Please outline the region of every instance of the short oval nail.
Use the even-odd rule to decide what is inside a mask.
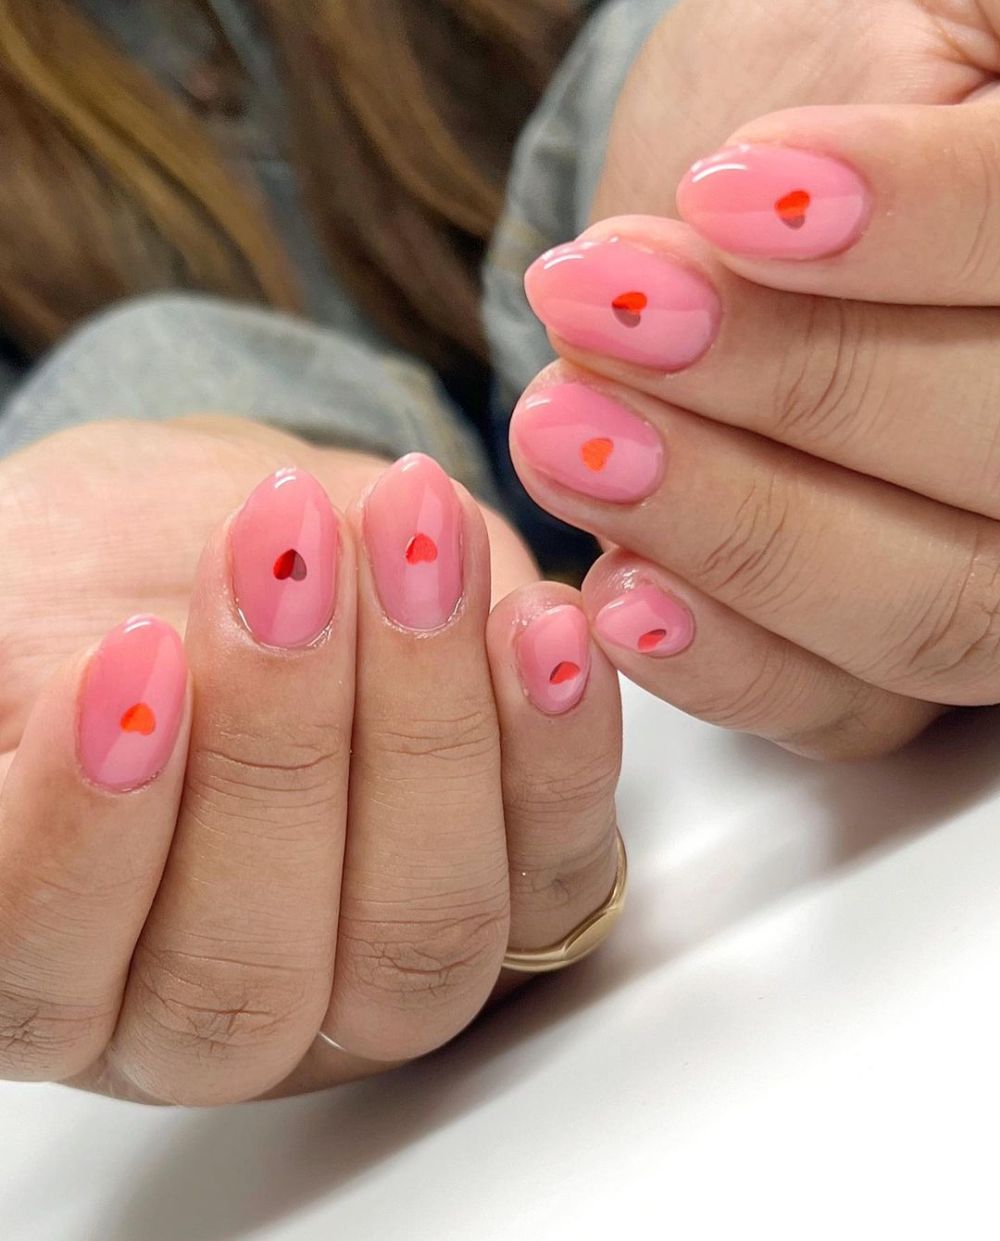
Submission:
[[[78,743],[80,763],[89,781],[112,792],[124,792],[144,785],[160,774],[173,753],[183,716],[187,679],[187,666],[182,641],[174,629],[154,616],[135,616],[110,632],[92,657],[83,678],[78,715]]]
[[[634,364],[665,371],[682,370],[701,357],[715,338],[721,317],[721,303],[713,287],[703,276],[680,263],[619,237],[606,240],[575,242],[552,249],[530,267],[525,278],[526,294],[534,312],[547,327],[575,347],[600,353]]]
[[[556,715],[566,713],[581,700],[588,682],[591,662],[589,628],[585,615],[576,606],[564,605],[550,609],[531,620],[517,637],[515,652],[523,686],[530,701],[545,714]]]
[[[676,655],[690,646],[695,634],[694,619],[687,607],[674,597],[651,585],[643,585],[627,591],[603,607],[595,619],[595,631],[607,642],[640,654],[659,657]]]
[[[425,633],[443,627],[452,619],[463,596],[463,512],[451,479],[432,458],[416,453],[400,459],[382,475],[367,498],[364,511],[365,537],[379,598],[388,618],[403,628]]]
[[[233,522],[230,532],[231,562],[235,602],[247,626],[258,642],[280,648],[298,648],[314,642],[329,626],[334,610],[340,525],[325,491],[313,476],[299,469],[285,469],[276,473],[256,487]]]
[[[774,259],[813,259],[835,254],[849,247],[861,236],[871,216],[872,196],[867,184],[857,172],[838,159],[795,148],[763,145],[742,145],[720,151],[694,164],[680,183],[676,202],[683,218],[711,243],[733,254]]]
[[[655,490],[663,474],[664,451],[662,441],[652,426],[617,402],[581,383],[566,383],[528,394],[518,405],[511,422],[512,441],[529,466],[558,483],[581,494],[607,502],[628,503],[644,499]]]

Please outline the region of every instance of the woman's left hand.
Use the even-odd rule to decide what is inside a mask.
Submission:
[[[824,757],[862,756],[896,748],[948,706],[1000,702],[1000,102],[991,73],[1000,63],[1000,38],[982,14],[996,5],[973,7],[963,41],[948,43],[950,60],[928,102],[810,107],[777,112],[742,126],[683,178],[677,202],[686,224],[645,215],[607,219],[540,260],[527,276],[529,297],[563,359],[534,382],[514,415],[511,440],[520,477],[540,505],[618,546],[591,571],[584,592],[598,638],[621,671],[659,696],[705,719],[766,736],[796,751]],[[652,121],[632,97],[632,125],[619,122],[612,162],[619,179],[618,197],[650,204],[656,171],[635,173]],[[861,48],[849,86],[833,52],[825,96],[873,97],[868,57],[883,44],[873,35]],[[884,95],[899,94],[898,65],[885,63]],[[633,179],[621,175],[628,143],[633,149]],[[853,1],[837,14],[849,37]],[[899,25],[901,47],[914,32]]]
[[[53,435],[0,462],[0,533],[5,551],[0,609],[0,768],[20,738],[25,721],[43,685],[65,660],[99,638],[125,615],[153,611],[183,632],[199,557],[213,528],[240,505],[254,484],[275,469],[297,464],[317,476],[338,508],[344,509],[381,474],[386,462],[357,452],[319,447],[268,426],[239,418],[205,415],[163,423],[126,421],[88,424]],[[538,576],[536,567],[518,536],[500,517],[483,510],[491,541],[494,600]]]
[[[515,532],[463,495],[431,461],[413,456],[389,469],[353,454],[324,452],[265,428],[232,420],[197,420],[168,425],[108,424],[61,435],[0,464],[0,521],[7,558],[0,635],[4,666],[0,754],[0,1079],[58,1081],[127,1098],[204,1106],[319,1089],[383,1071],[442,1046],[530,976],[502,966],[509,947],[531,952],[566,936],[602,904],[619,868],[613,797],[621,752],[617,676],[592,645],[573,590],[539,581]],[[185,640],[148,615],[117,626],[96,652],[65,662],[65,648],[87,644],[93,627],[151,608],[187,628]],[[258,486],[230,523],[217,520],[241,501],[248,473]],[[379,480],[339,518],[324,492],[346,505],[376,475]],[[306,462],[325,486],[298,470],[272,470]],[[215,525],[195,570],[204,524]],[[507,597],[490,614],[490,586]]]

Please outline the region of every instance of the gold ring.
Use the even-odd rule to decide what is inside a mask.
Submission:
[[[518,972],[533,974],[555,971],[575,963],[591,953],[607,938],[623,911],[627,884],[627,855],[620,831],[616,831],[618,866],[614,885],[606,902],[560,942],[544,949],[520,951],[508,950],[503,962],[504,968]]]

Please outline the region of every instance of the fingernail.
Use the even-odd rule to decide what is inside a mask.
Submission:
[[[580,701],[586,688],[590,671],[589,629],[586,617],[576,606],[566,605],[550,609],[532,620],[521,632],[516,643],[516,655],[523,686],[530,701],[544,714],[555,715],[567,712]]]
[[[110,791],[122,792],[144,785],[160,774],[174,751],[183,715],[187,680],[187,666],[181,638],[171,626],[151,616],[136,616],[113,630],[94,654],[84,676],[78,719],[79,758],[85,775],[95,784]]]
[[[664,453],[661,438],[650,425],[615,401],[582,384],[568,383],[548,388],[523,398],[511,421],[511,434],[518,450],[532,468],[575,492],[604,501],[622,503],[639,501],[653,493],[662,478]]]
[[[324,489],[309,473],[296,469],[284,469],[264,481],[252,493],[233,522],[230,533],[233,590],[238,609],[249,630],[260,643],[279,648],[296,648],[309,645],[322,635],[331,622],[334,609],[339,538],[339,523]]]
[[[763,145],[743,145],[720,151],[693,165],[679,186],[677,201],[681,216],[712,244],[735,254],[766,258],[809,259],[835,254],[849,247],[860,237],[870,219],[872,203],[870,190],[859,174],[840,160],[798,149]]]
[[[657,370],[677,371],[698,360],[716,337],[721,316],[721,303],[713,287],[697,272],[654,251],[619,238],[605,240],[576,242],[548,251],[529,268],[524,281],[529,303],[540,321],[573,346]]]
[[[595,617],[595,628],[598,634],[608,642],[641,654],[660,657],[675,655],[689,647],[694,637],[694,620],[689,610],[678,600],[655,587],[646,585],[630,590],[608,603]]]
[[[462,509],[450,479],[437,463],[422,454],[411,454],[398,461],[383,474],[368,497],[365,506],[365,533],[378,594],[387,618],[406,629],[421,632],[432,631],[446,625],[455,613],[463,594],[462,551]]]

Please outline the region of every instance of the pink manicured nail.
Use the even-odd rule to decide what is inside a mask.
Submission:
[[[254,637],[263,644],[283,648],[298,648],[314,642],[329,626],[334,609],[339,538],[338,521],[324,489],[310,474],[298,469],[283,469],[264,481],[252,493],[231,526],[230,539],[233,588],[238,609]]]
[[[398,461],[383,474],[368,497],[365,507],[365,533],[380,601],[390,621],[414,631],[430,631],[445,626],[454,615],[463,595],[462,544],[463,511],[450,479],[437,463],[422,454],[411,454]]]
[[[603,607],[595,619],[595,629],[600,636],[610,643],[642,654],[661,657],[678,654],[690,645],[694,637],[694,620],[688,609],[676,599],[655,587],[647,585],[626,592]]]
[[[650,425],[615,401],[580,383],[568,383],[541,390],[522,399],[511,421],[511,436],[517,448],[531,467],[574,491],[605,501],[623,503],[641,500],[653,492],[662,477],[664,452],[660,437]]]
[[[524,281],[530,306],[546,326],[575,347],[601,353],[627,362],[666,371],[676,371],[692,364],[705,352],[717,334],[722,308],[714,288],[697,272],[656,252],[619,238],[576,242],[549,250],[530,267]]]
[[[681,216],[710,242],[731,253],[764,258],[809,259],[832,255],[847,248],[859,238],[870,219],[872,202],[870,191],[858,173],[839,160],[799,149],[760,145],[743,145],[718,152],[693,165],[682,181],[676,198]]]
[[[589,628],[585,615],[571,604],[550,609],[534,619],[526,626],[517,639],[516,654],[523,685],[530,700],[539,710],[550,715],[564,714],[579,702],[586,688],[590,670]]]
[[[187,680],[187,666],[181,638],[171,626],[151,616],[136,616],[110,632],[90,661],[81,690],[78,723],[78,743],[81,766],[89,780],[109,791],[121,792],[139,787],[155,778],[165,767],[174,750],[183,715]]]

